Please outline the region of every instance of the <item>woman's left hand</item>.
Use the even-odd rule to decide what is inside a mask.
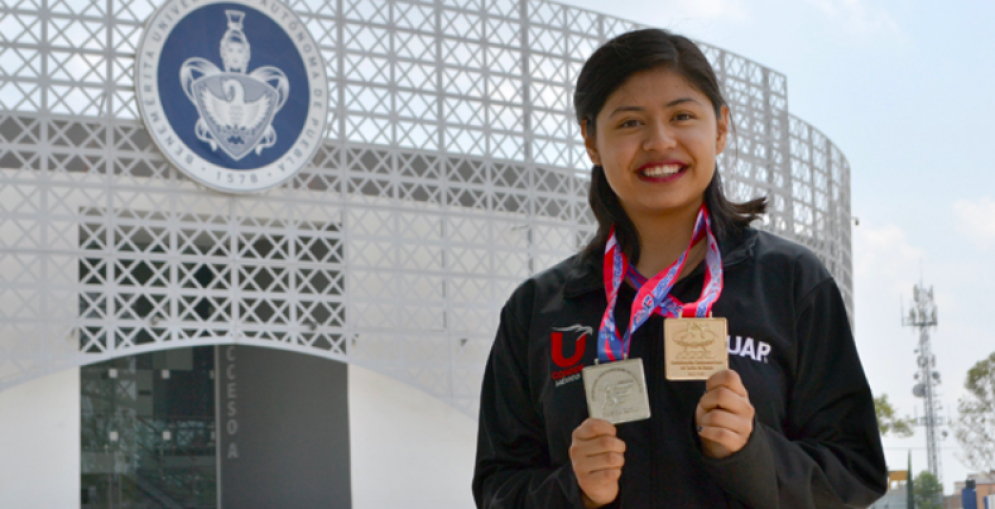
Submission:
[[[695,419],[704,454],[709,457],[719,459],[727,457],[743,448],[752,434],[755,411],[740,377],[734,370],[724,370],[715,373],[706,380],[706,391],[700,400],[695,412]]]

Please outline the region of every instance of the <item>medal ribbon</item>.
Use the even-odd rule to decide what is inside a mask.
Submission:
[[[627,358],[632,334],[655,313],[667,317],[706,317],[710,315],[712,307],[721,294],[723,287],[723,270],[717,241],[712,231],[707,208],[703,203],[696,219],[693,233],[687,249],[674,263],[648,280],[637,272],[627,259],[617,241],[614,228],[606,245],[603,270],[606,293],[608,304],[599,329],[598,346],[598,358],[600,362],[611,362]],[[704,237],[706,240],[706,270],[702,294],[697,301],[686,304],[671,296],[670,292],[683,268],[692,247]],[[622,335],[618,331],[614,314],[619,291],[626,275],[637,288],[637,293],[632,305],[629,326]]]

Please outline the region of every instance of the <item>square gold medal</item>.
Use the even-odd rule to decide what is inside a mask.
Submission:
[[[725,318],[667,318],[664,323],[665,357],[667,379],[676,381],[697,380],[705,380],[714,373],[728,368],[727,334],[727,323]]]

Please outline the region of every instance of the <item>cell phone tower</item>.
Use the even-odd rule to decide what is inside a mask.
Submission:
[[[930,329],[937,326],[937,308],[934,301],[932,286],[927,289],[921,282],[914,286],[912,307],[906,315],[903,310],[902,325],[917,328],[919,332],[919,344],[916,350],[919,370],[914,376],[917,382],[913,389],[913,395],[924,399],[924,416],[916,422],[920,425],[925,426],[927,435],[928,471],[942,483],[938,436],[941,432],[940,427],[944,426],[943,418],[940,413],[942,409],[937,392],[937,387],[941,382],[940,372],[935,369],[936,359],[931,350]]]

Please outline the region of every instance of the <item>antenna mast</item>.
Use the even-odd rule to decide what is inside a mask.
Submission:
[[[913,388],[913,394],[924,399],[924,415],[917,424],[925,426],[927,435],[928,471],[942,482],[938,438],[938,428],[944,425],[943,419],[940,413],[942,409],[936,388],[941,383],[939,371],[935,370],[936,360],[931,350],[930,329],[937,326],[937,308],[934,301],[932,286],[927,289],[921,282],[913,287],[913,307],[902,318],[902,325],[919,329],[918,359],[919,372],[915,375],[917,383]]]

